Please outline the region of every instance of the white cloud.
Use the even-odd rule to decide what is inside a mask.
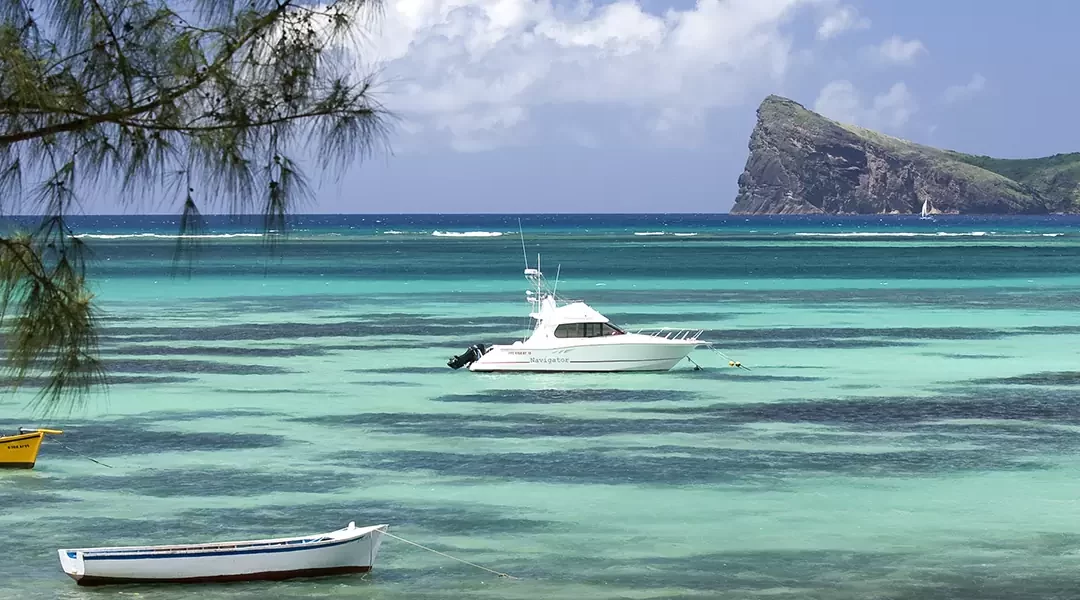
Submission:
[[[850,30],[857,30],[869,28],[871,24],[870,20],[860,16],[855,8],[848,5],[839,5],[824,17],[817,30],[817,38],[821,40],[828,40]]]
[[[874,60],[885,63],[908,65],[914,64],[917,57],[928,52],[925,45],[918,39],[905,40],[898,36],[893,36],[883,41],[880,45],[869,48],[869,54]]]
[[[523,124],[528,118],[527,109],[517,106],[502,106],[489,111],[477,112],[466,112],[437,115],[434,121],[434,129],[448,134],[454,149],[465,152],[473,152],[494,149],[500,145],[498,132],[505,130],[512,130]]]
[[[917,110],[917,104],[913,94],[908,89],[904,83],[898,82],[891,87],[886,93],[876,96],[873,101],[872,112],[874,119],[882,123],[882,127],[886,129],[899,129],[903,127]]]
[[[832,0],[699,0],[692,9],[650,13],[634,0],[621,0],[601,5],[584,0],[573,8],[547,0],[387,0],[379,25],[369,33],[360,55],[367,64],[377,64],[386,82],[380,100],[423,132],[448,134],[459,147],[475,149],[512,141],[529,131],[529,120],[540,108],[564,105],[621,106],[637,116],[639,131],[672,138],[700,127],[706,111],[757,100],[783,78],[795,53],[787,26],[800,9],[832,4]]]
[[[656,141],[671,146],[693,146],[704,141],[706,116],[704,108],[689,106],[681,107],[671,106],[660,109],[654,118],[650,122],[652,134]]]
[[[814,103],[813,110],[825,116],[835,120],[847,123],[857,124],[860,119],[860,114],[863,110],[858,92],[850,81],[844,80],[831,81],[823,87]]]
[[[947,87],[943,95],[944,101],[951,104],[970,99],[984,90],[986,83],[985,77],[977,73],[966,83],[961,85],[954,85]]]
[[[846,80],[837,80],[826,84],[820,92],[814,104],[814,110],[832,119],[869,128],[894,132],[903,128],[917,110],[918,106],[914,96],[903,82],[896,83],[887,91],[874,97],[869,104],[865,104],[859,92],[851,82]]]

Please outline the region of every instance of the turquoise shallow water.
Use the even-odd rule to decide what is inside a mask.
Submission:
[[[99,257],[94,269],[103,315],[103,346],[114,384],[75,416],[43,421],[24,410],[28,395],[0,396],[0,429],[44,425],[66,429],[57,441],[113,466],[99,466],[46,441],[34,471],[0,472],[1,596],[26,598],[187,597],[511,598],[1066,598],[1080,585],[1080,364],[1080,221],[1069,219],[751,219],[717,216],[591,216],[522,218],[531,257],[540,251],[549,277],[561,265],[559,291],[583,299],[626,327],[679,326],[703,328],[722,351],[751,367],[750,372],[727,368],[725,358],[704,351],[668,374],[480,374],[449,370],[444,362],[473,342],[505,342],[523,335],[527,308],[516,217],[325,217],[302,218],[278,256],[270,256],[243,223],[211,223],[191,279],[170,277],[173,226],[159,218],[87,219],[79,225]],[[508,581],[389,539],[373,572],[367,576],[199,587],[79,589],[58,570],[57,547],[180,542],[310,533],[345,525],[390,522],[393,533],[519,577]]]

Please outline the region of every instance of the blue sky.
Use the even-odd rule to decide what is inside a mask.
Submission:
[[[724,212],[733,204],[758,103],[769,93],[788,96],[829,116],[923,143],[1001,157],[1028,157],[1080,150],[1080,113],[1077,109],[1080,3],[1070,0],[1042,0],[1028,3],[987,0],[732,0],[569,3],[528,0],[386,0],[385,17],[356,61],[359,69],[377,65],[384,77],[379,98],[402,119],[392,137],[393,155],[379,157],[317,187],[314,212]]]

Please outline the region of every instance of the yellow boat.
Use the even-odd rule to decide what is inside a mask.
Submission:
[[[62,430],[44,429],[25,430],[20,428],[18,435],[0,436],[0,468],[22,468],[29,469],[34,467],[42,440],[46,434],[62,434]]]

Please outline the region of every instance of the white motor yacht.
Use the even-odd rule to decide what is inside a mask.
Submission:
[[[464,353],[448,361],[447,365],[456,370],[466,365],[470,371],[481,372],[525,371],[565,372],[668,371],[685,358],[697,347],[712,344],[698,338],[704,330],[678,330],[665,328],[656,330],[629,332],[611,323],[608,318],[581,301],[566,301],[555,295],[555,288],[549,289],[539,269],[525,268],[525,275],[534,289],[526,291],[527,299],[533,307],[530,317],[535,321],[531,334],[525,339],[510,344],[486,346],[482,344],[473,345]]]

